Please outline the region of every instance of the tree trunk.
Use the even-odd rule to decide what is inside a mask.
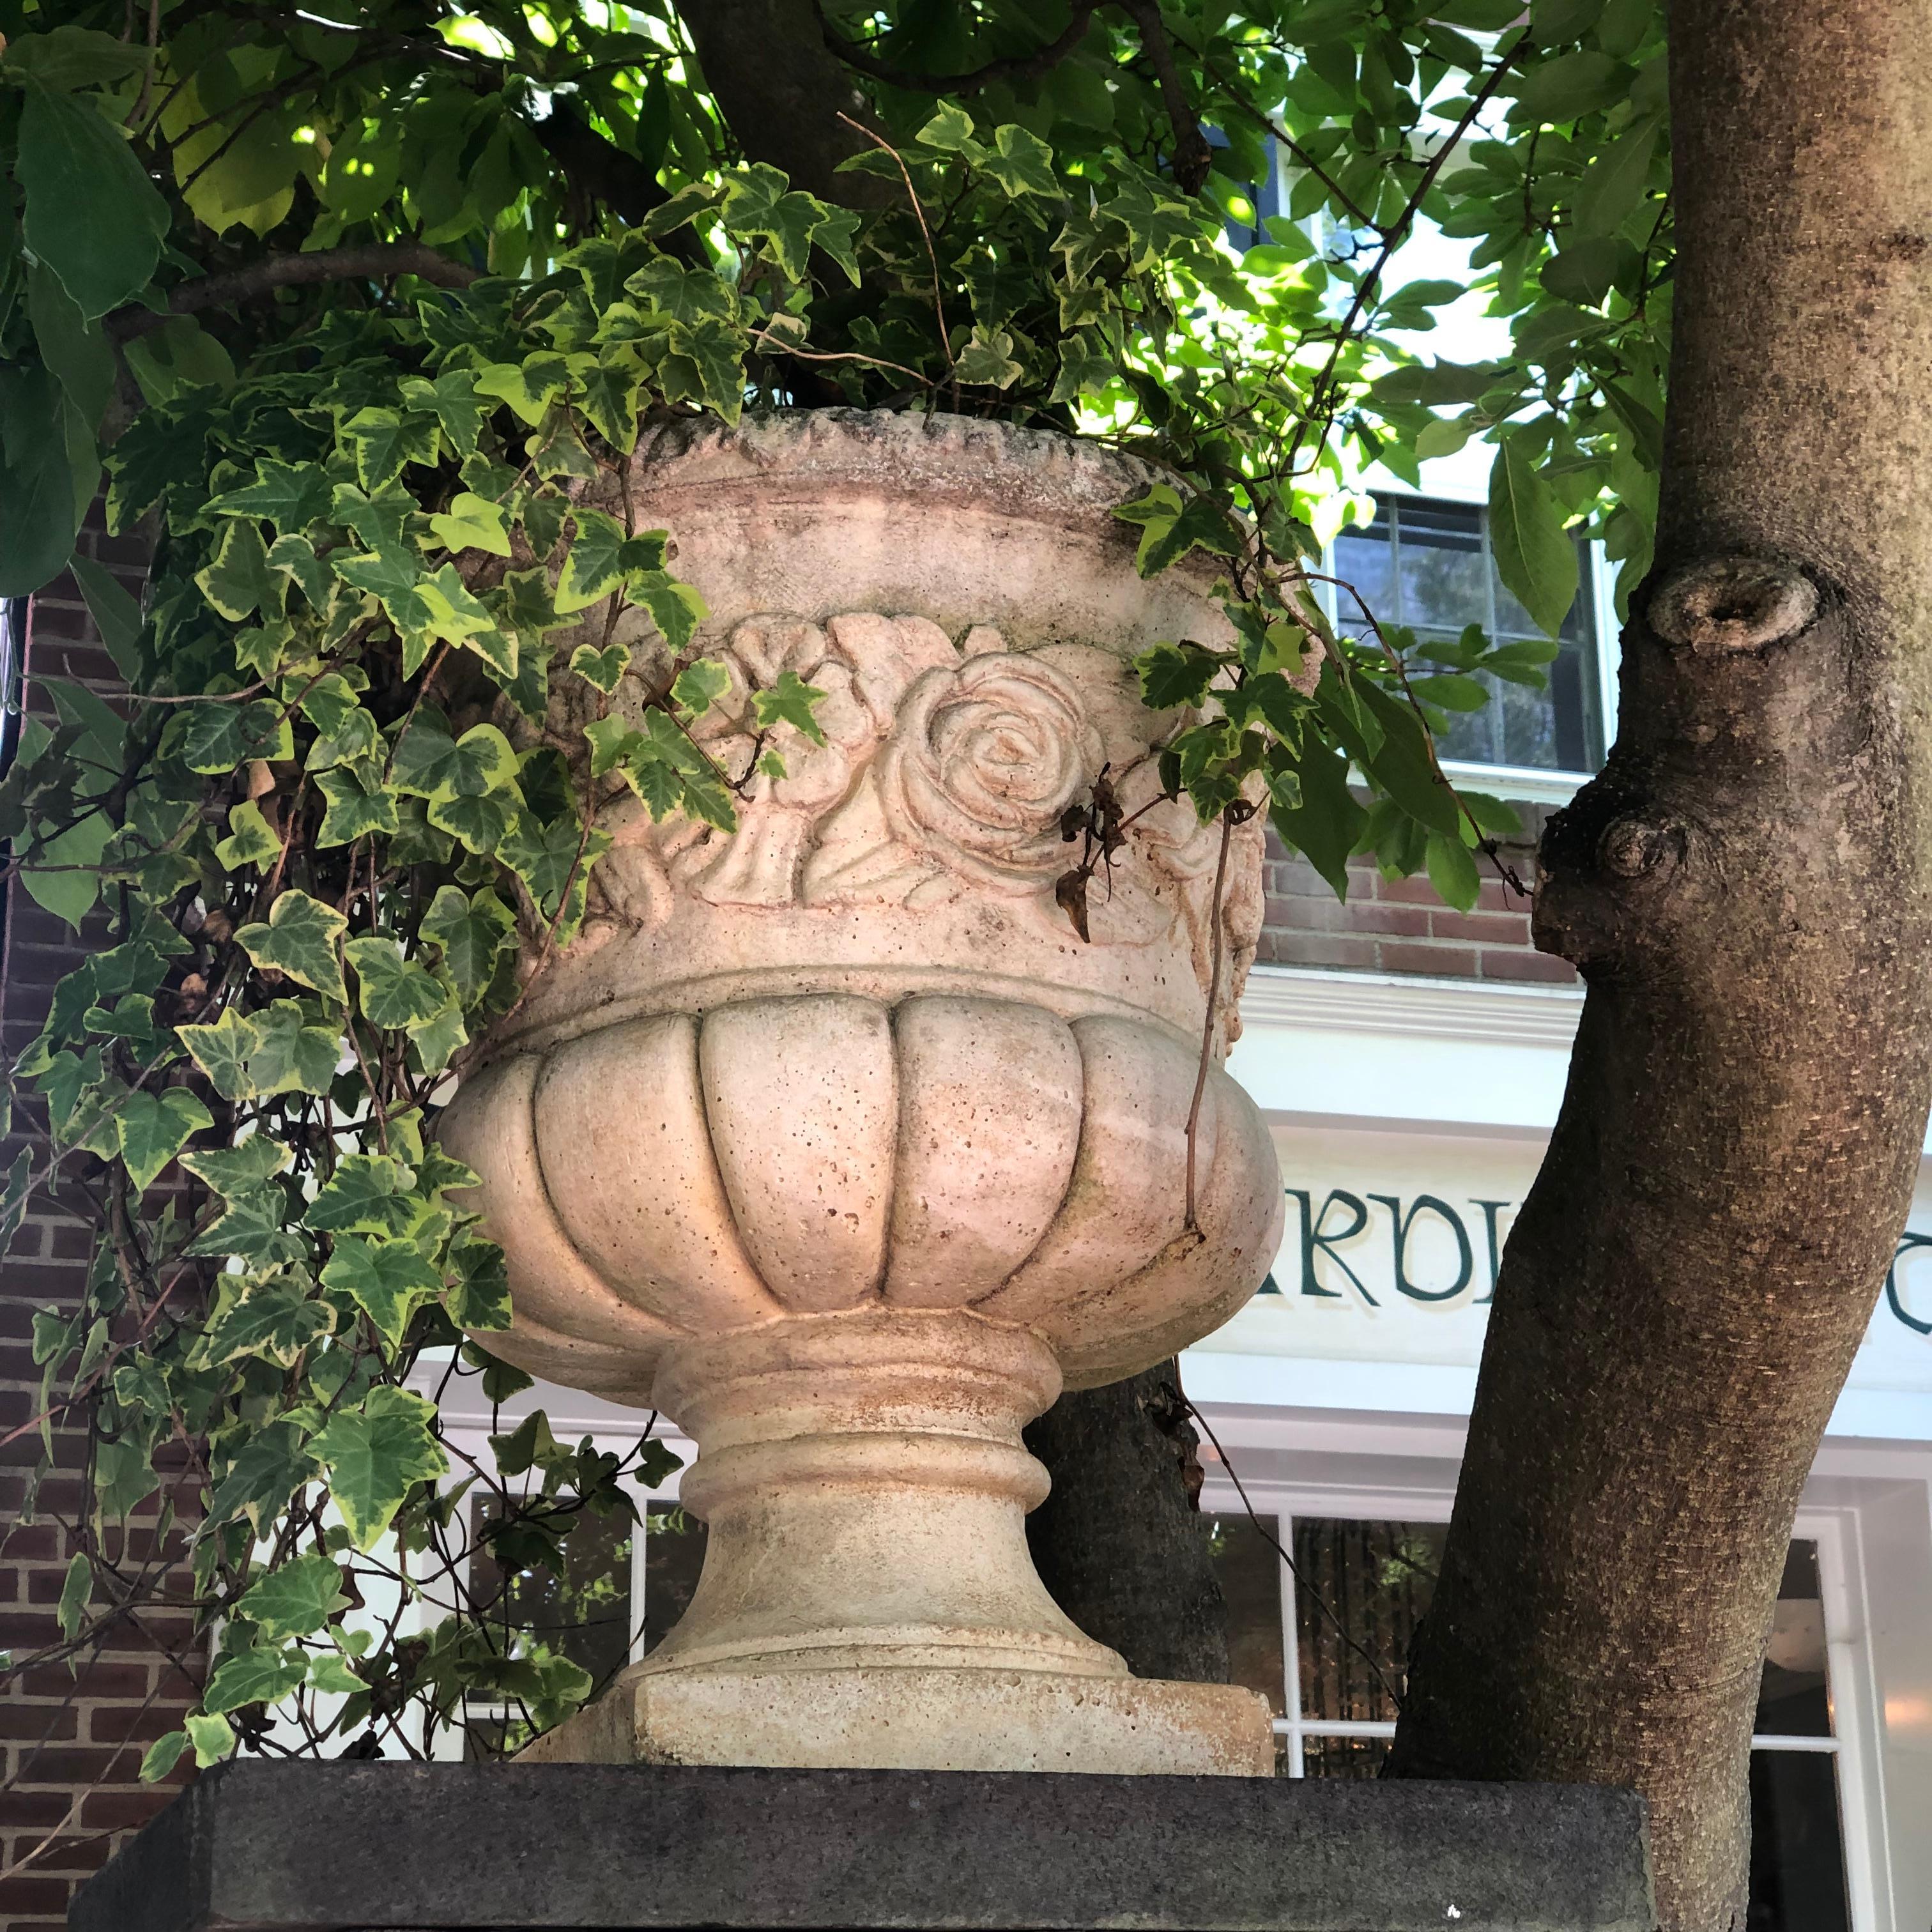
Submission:
[[[1798,1496],[1903,1225],[1927,1117],[1928,1041],[1928,648],[1932,634],[1932,32],[1918,0],[1672,0],[1670,68],[1679,256],[1658,561],[1625,633],[1619,738],[1606,769],[1547,832],[1537,942],[1582,968],[1588,994],[1558,1124],[1502,1266],[1441,1585],[1419,1636],[1390,1768],[1395,1774],[1595,1781],[1636,1786],[1650,1800],[1661,1922],[1674,1932],[1726,1932],[1744,1922],[1748,1747],[1762,1649]]]
[[[1089,1635],[1119,1651],[1138,1676],[1223,1683],[1230,1677],[1225,1602],[1210,1556],[1206,1522],[1197,1511],[1202,1472],[1174,1360],[1169,1360],[1122,1382],[1065,1394],[1024,1432],[1027,1447],[1047,1466],[1054,1485],[1048,1499],[1028,1518],[1028,1539],[1036,1567],[1055,1601]]]

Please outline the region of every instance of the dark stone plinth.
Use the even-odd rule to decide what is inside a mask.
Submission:
[[[69,1913],[70,1932],[599,1932],[609,1928],[961,1928],[962,1932],[1113,1928],[1175,1932],[1654,1932],[1642,1804],[1630,1794],[1586,1787],[1219,1778],[644,1767],[247,1762],[202,1778],[84,1888]]]

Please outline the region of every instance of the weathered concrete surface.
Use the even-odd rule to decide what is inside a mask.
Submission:
[[[202,1778],[82,1890],[69,1916],[70,1932],[601,1932],[610,1928],[959,1928],[959,1932],[1118,1928],[1156,1932],[1654,1932],[1642,1804],[1630,1794],[1582,1787],[1244,1779],[574,1766],[246,1765],[226,1767]]]

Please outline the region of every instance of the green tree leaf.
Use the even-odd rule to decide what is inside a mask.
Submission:
[[[1461,911],[1473,910],[1480,898],[1480,879],[1473,854],[1461,838],[1431,831],[1426,846],[1426,865],[1429,879],[1445,903]]]
[[[1504,435],[1492,465],[1489,502],[1490,531],[1497,568],[1504,584],[1549,635],[1556,637],[1577,595],[1580,570],[1576,548],[1565,527],[1563,513],[1552,491],[1538,472],[1524,444],[1516,436]]]
[[[335,946],[348,926],[344,915],[298,889],[283,890],[273,904],[268,922],[245,925],[236,933],[236,939],[258,967],[276,970],[344,1004],[348,996]]]
[[[421,1396],[384,1384],[371,1389],[359,1408],[336,1413],[314,1439],[314,1450],[328,1467],[332,1496],[357,1547],[369,1550],[386,1531],[413,1486],[446,1474],[448,1461],[431,1432],[434,1407]]]
[[[31,80],[23,92],[15,170],[25,196],[23,233],[27,248],[54,273],[83,316],[90,321],[127,302],[148,282],[172,220],[166,204],[136,158],[124,134],[88,99],[71,98]]]

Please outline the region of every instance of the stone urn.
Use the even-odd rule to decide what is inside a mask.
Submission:
[[[442,1143],[479,1173],[488,1227],[507,1252],[515,1324],[486,1346],[535,1374],[669,1416],[699,1445],[682,1499],[710,1528],[702,1577],[686,1617],[654,1652],[526,1756],[719,1764],[1263,1774],[1274,1762],[1265,1702],[1239,1688],[1142,1680],[1061,1613],[1030,1564],[1023,1521],[1049,1486],[1020,1432],[1061,1392],[1138,1372],[1218,1326],[1263,1280],[1280,1236],[1282,1201],[1272,1142],[1256,1108],[1220,1067],[1261,920],[1259,824],[1237,832],[1217,911],[1219,831],[1158,794],[1157,748],[1186,719],[1145,707],[1129,661],[1160,640],[1226,634],[1204,575],[1136,576],[1132,531],[1110,514],[1150,480],[1140,465],[1072,440],[958,418],[832,411],[676,430],[640,448],[627,482],[630,526],[672,532],[676,570],[710,604],[697,648],[729,666],[732,684],[697,734],[729,778],[776,748],[785,775],[752,778],[730,833],[614,797],[584,935],[543,968],[443,1118]],[[1084,938],[1055,890],[1082,850],[1062,827],[1104,776],[1133,820],[1124,848],[1092,882]],[[822,746],[789,724],[760,740],[751,697],[790,672],[821,692]],[[615,702],[634,712],[668,669],[646,625],[625,615],[636,656]],[[569,676],[554,680],[550,740],[579,745],[596,694]],[[1204,1029],[1213,1047],[1195,1138],[1196,1227],[1186,1224],[1189,1120]],[[1208,1012],[1219,917],[1220,997]]]

